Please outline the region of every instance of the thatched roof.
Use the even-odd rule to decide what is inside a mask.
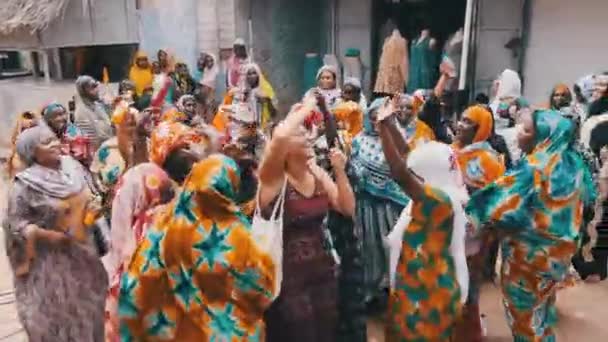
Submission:
[[[66,8],[70,0],[0,0],[0,33],[8,34],[16,30],[27,30],[31,32],[45,29],[53,21],[64,14]]]

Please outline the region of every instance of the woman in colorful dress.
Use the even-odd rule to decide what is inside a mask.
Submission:
[[[257,128],[264,130],[270,121],[276,116],[277,100],[273,88],[264,76],[259,66],[253,62],[242,66],[242,73],[238,87],[231,89],[224,98],[223,105],[215,116],[212,123],[215,128],[220,132],[224,133],[228,136],[235,134],[242,125],[255,124]]]
[[[85,178],[85,171],[82,165],[69,156],[62,156],[59,142],[54,133],[45,125],[40,125],[23,132],[17,139],[17,152],[28,168],[17,174],[9,196],[7,217],[4,225],[7,251],[14,274],[14,283],[18,315],[30,341],[87,341],[102,342],[104,337],[103,323],[104,317],[103,308],[107,286],[107,275],[93,243],[90,226],[95,219],[96,205],[88,189]]]
[[[119,312],[121,340],[130,341],[156,340],[171,341],[264,341],[266,336],[263,318],[264,311],[270,304],[276,290],[274,286],[274,265],[270,256],[259,249],[251,235],[251,226],[233,199],[239,186],[240,173],[235,161],[223,155],[212,155],[194,166],[182,189],[168,206],[155,217],[144,238],[137,248],[126,273],[122,276],[119,301]]]
[[[353,194],[344,170],[346,161],[344,155],[337,150],[333,150],[330,157],[336,178],[335,183],[327,172],[316,164],[312,147],[310,143],[309,134],[303,126],[305,120],[317,105],[316,98],[307,98],[301,107],[292,111],[283,122],[275,128],[259,169],[259,205],[266,214],[285,186],[283,242],[283,279],[280,295],[266,313],[265,318],[268,330],[267,342],[300,341],[335,341],[337,333],[337,269],[336,261],[330,249],[326,247],[326,240],[324,223],[330,208],[348,217],[353,217],[355,203]]]
[[[318,92],[322,94],[325,99],[325,102],[330,110],[333,110],[334,108],[339,102],[341,98],[342,92],[338,85],[337,81],[338,74],[335,66],[325,65],[319,69],[316,76],[317,82],[317,87],[310,89],[304,96],[305,98],[309,96],[313,96],[314,92]]]
[[[135,92],[137,97],[141,97],[144,93],[145,90],[153,85],[154,76],[150,62],[146,53],[142,51],[138,51],[134,57],[134,61],[129,71],[129,78],[135,86]]]
[[[376,318],[385,313],[388,298],[389,276],[387,267],[388,262],[384,244],[384,238],[392,229],[409,200],[396,182],[392,179],[389,167],[382,152],[381,143],[376,125],[377,113],[385,99],[377,99],[370,106],[365,114],[363,131],[353,140],[349,166],[349,177],[356,196],[355,233],[361,241],[361,258],[363,262],[363,297],[366,304],[366,312],[371,324],[377,323]]]
[[[405,95],[399,95],[397,105],[399,108],[397,118],[402,130],[404,130],[405,137],[409,144],[411,149],[414,149],[418,143],[431,141],[435,141],[435,135],[432,129],[418,117],[420,110],[424,103],[423,99],[417,96]]]
[[[515,341],[555,341],[554,328],[557,318],[555,303],[557,288],[566,278],[572,257],[577,249],[577,242],[582,221],[583,206],[591,204],[595,196],[591,176],[579,154],[573,148],[574,124],[555,111],[525,111],[520,114],[520,123],[518,127],[518,141],[521,149],[526,155],[514,169],[487,187],[473,194],[467,208],[467,213],[475,227],[482,228],[482,232],[490,232],[485,227],[491,227],[502,235],[502,256],[501,283],[507,319]]]
[[[45,122],[57,136],[62,145],[62,151],[64,155],[69,155],[86,166],[90,165],[92,158],[93,152],[90,146],[89,139],[81,133],[81,131],[73,124],[68,122],[68,114],[66,108],[62,105],[58,103],[51,103],[42,110],[42,116]]]
[[[95,154],[90,169],[97,179],[102,193],[109,195],[121,175],[129,168],[135,165],[146,161],[147,154],[142,156],[142,152],[147,152],[147,146],[146,137],[137,127],[139,113],[135,109],[128,107],[124,102],[117,105],[112,117],[112,122],[116,128],[116,136],[105,141],[100,147]]]
[[[470,194],[490,184],[504,174],[505,168],[502,156],[492,149],[488,141],[492,133],[493,118],[491,112],[480,106],[472,106],[465,111],[457,127],[455,141],[452,146],[456,153],[456,161],[463,176],[464,182]],[[461,322],[457,326],[454,333],[454,341],[480,342],[482,338],[482,328],[480,322],[479,293],[482,280],[480,271],[470,272],[470,283],[468,297]],[[492,244],[489,242],[482,242],[470,229],[467,233],[466,252],[470,269],[480,270],[484,267],[480,262],[484,260],[479,256],[482,249],[482,243]]]
[[[123,175],[116,187],[116,194],[112,203],[111,238],[109,253],[105,264],[110,280],[108,295],[105,308],[106,328],[106,341],[119,342],[118,305],[118,300],[120,288],[120,278],[126,269],[137,246],[142,240],[153,219],[154,208],[171,200],[172,196],[172,183],[166,172],[154,163],[143,163],[129,170]]]
[[[453,150],[446,144],[435,142],[423,143],[412,152],[397,126],[395,110],[388,106],[379,116],[379,131],[383,152],[395,180],[412,202],[408,207],[409,223],[403,234],[400,255],[396,268],[394,285],[389,302],[387,330],[387,341],[450,341],[454,324],[460,312],[461,303],[467,299],[468,278],[464,247],[466,217],[462,208],[468,197],[455,161]]]

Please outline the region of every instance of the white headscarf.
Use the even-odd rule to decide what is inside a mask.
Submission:
[[[461,291],[461,302],[466,302],[469,284],[469,277],[465,253],[466,217],[464,211],[464,207],[469,197],[461,175],[456,165],[454,153],[450,146],[439,142],[431,141],[417,146],[410,154],[408,158],[408,166],[418,175],[424,178],[424,183],[445,192],[451,199],[454,215],[452,238],[449,249],[454,261],[457,281]],[[407,228],[402,226],[405,222],[409,225],[411,217],[412,201],[402,214],[393,231],[400,230],[399,238]],[[393,240],[390,234],[388,240]],[[391,257],[394,252],[391,248]]]
[[[507,99],[516,99],[521,97],[521,80],[517,72],[507,69],[502,72],[497,81],[497,90],[494,98],[490,105],[490,107],[493,113],[495,121],[495,128],[498,134],[503,135],[508,140],[512,138],[506,137],[512,135],[510,132],[503,132],[509,129],[509,120],[501,117],[498,113],[498,108],[501,102],[505,101]]]
[[[205,54],[209,56],[212,58],[213,62],[213,66],[209,68],[207,67],[206,66],[203,72],[203,76],[200,81],[200,84],[208,87],[214,89],[216,88],[216,83],[217,77],[219,73],[219,66],[215,55],[208,53]]]
[[[496,97],[499,100],[506,98],[517,98],[521,97],[521,80],[517,72],[509,69],[505,69],[502,73],[499,78],[498,82],[498,87]]]

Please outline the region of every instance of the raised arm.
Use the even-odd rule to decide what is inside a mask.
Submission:
[[[395,115],[392,105],[382,107],[378,116],[379,124],[379,132],[384,154],[390,169],[393,178],[401,187],[407,196],[415,200],[422,198],[424,190],[422,181],[416,175],[411,172],[407,166],[407,160],[409,148],[404,138],[396,126],[395,121]]]
[[[295,140],[306,139],[306,137],[299,135],[298,130],[310,112],[316,105],[316,100],[313,98],[307,98],[302,107],[289,113],[286,119],[277,126],[273,132],[272,137],[265,150],[258,172],[260,192],[259,193],[260,208],[265,208],[274,198],[283,184],[285,177],[286,160],[289,148],[293,144]]]

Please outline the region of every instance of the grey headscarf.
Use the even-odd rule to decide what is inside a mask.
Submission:
[[[31,188],[46,195],[57,198],[66,198],[82,191],[86,184],[86,175],[82,166],[76,161],[70,157],[65,156],[61,157],[60,169],[54,169],[48,168],[36,163],[34,159],[35,150],[38,145],[52,139],[57,139],[55,135],[47,125],[42,124],[26,130],[19,135],[16,142],[16,149],[18,154],[22,161],[28,165],[28,168],[16,175],[16,178]]]
[[[87,75],[78,77],[76,82],[77,98],[78,102],[76,106],[75,117],[75,124],[91,141],[96,149],[104,141],[108,139],[114,135],[108,111],[103,104],[97,99],[91,97],[87,93],[85,89],[99,82]]]

